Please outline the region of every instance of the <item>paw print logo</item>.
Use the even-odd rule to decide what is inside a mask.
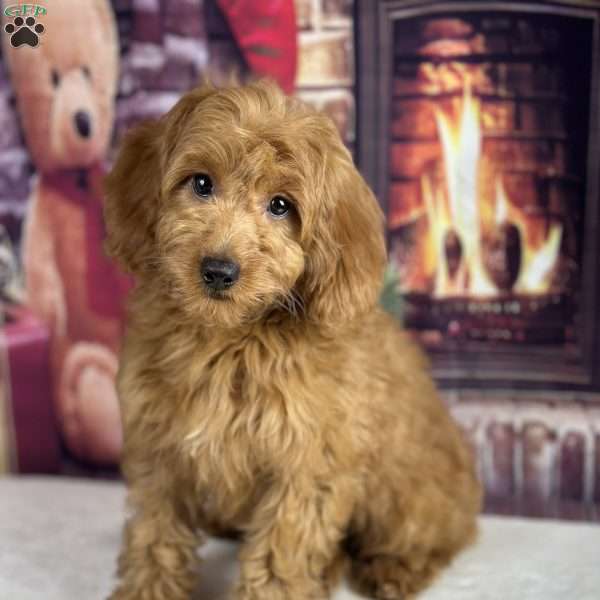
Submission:
[[[36,19],[30,16],[25,19],[17,15],[11,23],[6,24],[4,29],[7,34],[11,35],[10,40],[11,45],[16,48],[23,45],[28,45],[35,48],[39,43],[39,36],[44,33],[45,29],[41,23],[36,23]]]

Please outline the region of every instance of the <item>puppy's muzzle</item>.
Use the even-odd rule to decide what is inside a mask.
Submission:
[[[200,269],[203,282],[206,287],[212,291],[222,291],[231,288],[239,278],[240,268],[238,264],[229,260],[218,259],[210,257],[205,257],[201,262]]]

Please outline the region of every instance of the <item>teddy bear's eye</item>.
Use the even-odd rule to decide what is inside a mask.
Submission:
[[[91,80],[91,72],[88,66],[85,65],[81,67],[81,68],[83,75],[89,80]]]
[[[52,84],[56,89],[60,83],[60,75],[56,69],[52,69],[51,76]]]

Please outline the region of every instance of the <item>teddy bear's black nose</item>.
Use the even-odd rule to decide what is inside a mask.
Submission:
[[[91,122],[90,117],[88,113],[80,110],[75,113],[74,119],[75,127],[79,135],[84,138],[89,138],[91,133]]]

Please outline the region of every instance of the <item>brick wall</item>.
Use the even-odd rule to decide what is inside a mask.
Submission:
[[[209,63],[209,42],[206,24],[207,5],[212,3],[202,0],[113,0],[121,37],[121,74],[116,105],[115,136],[120,138],[124,130],[142,119],[157,117],[170,109],[183,92],[194,86],[206,71]]]
[[[226,21],[214,0],[113,0],[119,23],[124,50],[120,91],[118,99],[117,134],[140,118],[159,114],[170,107],[178,95],[198,82],[202,73],[209,73],[216,84],[225,82],[232,71],[243,75],[249,71],[236,44]],[[335,121],[345,141],[352,147],[354,140],[354,93],[352,0],[295,0],[299,36],[297,95],[326,113]],[[184,19],[174,18],[183,13]]]
[[[299,47],[297,81],[297,95],[317,108],[327,113],[334,121],[347,144],[352,147],[355,138],[353,40],[353,0],[295,0],[296,14],[299,31],[298,43]]]

